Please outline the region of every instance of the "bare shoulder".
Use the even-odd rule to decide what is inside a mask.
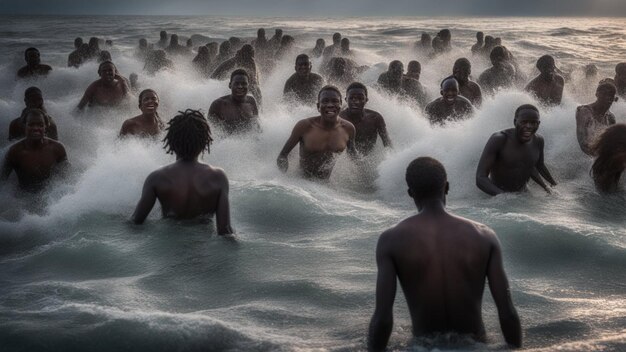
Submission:
[[[256,99],[252,96],[248,95],[247,97],[246,95],[246,103],[256,106],[257,106],[257,104]]]
[[[377,120],[382,120],[383,118],[383,116],[378,112],[373,110],[367,109],[365,109],[365,112],[367,116],[373,118]]]
[[[311,128],[315,123],[315,121],[316,117],[310,117],[308,118],[302,119],[297,122],[294,127],[294,130],[303,131],[303,132]]]
[[[25,143],[25,139],[23,139],[13,144],[9,149],[7,153],[7,156],[17,153],[24,149]]]
[[[488,226],[476,221],[471,220],[454,214],[448,214],[452,217],[459,228],[460,232],[461,232],[467,235],[474,235],[481,239],[488,242],[492,242],[496,239],[496,235],[495,231]]]
[[[342,128],[347,129],[345,130],[351,134],[354,134],[356,130],[356,129],[352,123],[346,119],[340,118],[340,121]]]
[[[489,139],[489,142],[500,144],[504,144],[512,130],[508,129],[496,132],[491,135]]]

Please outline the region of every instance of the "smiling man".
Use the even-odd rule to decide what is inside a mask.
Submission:
[[[290,136],[277,158],[278,167],[285,173],[288,168],[288,155],[296,145],[300,143],[300,168],[306,178],[329,179],[336,160],[336,156],[347,149],[351,156],[356,156],[356,151],[354,146],[355,136],[355,127],[349,122],[339,117],[342,103],[340,90],[333,86],[325,86],[319,91],[317,107],[320,115],[300,120],[294,127]]]
[[[130,90],[129,83],[124,77],[120,76],[115,65],[110,61],[104,61],[99,66],[98,73],[100,78],[91,84],[86,90],[78,105],[78,109],[81,110],[86,106],[118,106],[130,96]]]
[[[241,69],[232,71],[229,86],[231,90],[231,94],[216,99],[211,105],[209,109],[209,120],[219,126],[229,134],[245,132],[252,130],[260,130],[260,126],[258,120],[258,109],[256,101],[254,97],[248,96],[249,76],[245,70]]]
[[[507,192],[518,192],[524,190],[530,178],[531,178],[550,193],[550,189],[546,186],[541,177],[548,181],[552,186],[556,186],[556,182],[544,163],[544,138],[536,133],[540,124],[540,118],[538,109],[534,105],[526,104],[516,108],[514,122],[514,128],[501,131],[493,134],[488,141],[481,156],[476,173],[476,185],[484,192],[490,195],[496,195]]]
[[[470,101],[466,98],[459,95],[459,85],[457,81],[454,77],[448,77],[441,82],[441,89],[440,91],[441,97],[428,104],[425,109],[426,114],[432,124],[444,125],[446,121],[453,120],[459,120],[467,118],[467,116],[472,114],[474,109]]]
[[[19,78],[23,78],[41,76],[45,76],[52,70],[51,66],[45,64],[41,64],[40,53],[38,49],[32,47],[27,49],[26,48],[24,55],[27,65],[23,67],[18,70],[17,75]]]

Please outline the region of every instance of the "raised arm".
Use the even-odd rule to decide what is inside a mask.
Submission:
[[[77,107],[78,110],[83,110],[86,105],[90,103],[93,99],[93,97],[95,89],[94,83],[92,83],[86,90]]]
[[[347,143],[347,150],[348,154],[353,160],[355,159],[359,159],[360,155],[357,150],[356,147],[355,143],[356,129],[352,124],[347,121],[344,121],[349,124],[348,125],[347,127],[349,135],[349,139]]]
[[[380,115],[378,115],[378,133],[385,148],[386,147],[393,148],[392,143],[390,139],[386,128],[386,124],[383,117]]]
[[[556,186],[557,184],[548,169],[544,162],[544,139],[541,137],[539,137],[538,142],[539,142],[540,150],[540,156],[536,165],[536,168],[540,175],[552,185],[550,186]]]
[[[490,290],[497,308],[501,329],[505,339],[508,344],[518,348],[522,346],[522,333],[520,321],[517,313],[512,301],[508,281],[503,267],[502,256],[500,245],[495,233],[492,233],[493,241],[487,271],[487,277]]]
[[[396,269],[389,249],[390,245],[388,237],[384,232],[380,237],[377,245],[376,254],[376,258],[378,270],[376,289],[376,304],[374,313],[369,326],[368,343],[368,351],[384,351],[387,345],[393,326],[393,308],[396,292]]]
[[[499,151],[506,141],[506,136],[501,132],[497,132],[490,137],[483,151],[477,167],[476,176],[476,184],[479,189],[488,194],[493,196],[504,192],[489,179],[490,172],[495,163]]]
[[[155,186],[157,176],[154,172],[148,176],[145,181],[144,184],[141,197],[132,216],[132,219],[135,224],[142,224],[152,209],[157,199],[156,195]]]
[[[217,231],[219,235],[229,235],[234,233],[234,232],[231,226],[230,217],[229,194],[229,183],[227,178],[225,174],[221,172],[223,176],[222,179],[222,183],[216,213],[216,221]]]
[[[291,151],[300,141],[305,130],[306,124],[308,124],[308,120],[300,120],[294,127],[290,136],[286,142],[279,155],[277,159],[277,164],[279,169],[285,173],[288,169],[288,156]]]

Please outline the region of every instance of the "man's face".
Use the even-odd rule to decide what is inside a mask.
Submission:
[[[554,63],[547,62],[540,67],[539,68],[541,74],[545,77],[549,78],[553,78],[556,72],[556,67]]]
[[[342,103],[340,94],[332,90],[325,90],[320,93],[317,106],[319,112],[324,120],[332,121],[336,120],[341,108]]]
[[[355,111],[362,111],[365,105],[368,100],[365,90],[361,88],[352,88],[347,93],[346,100],[348,104],[348,109]]]
[[[533,138],[539,127],[540,121],[539,114],[535,111],[531,109],[524,109],[519,112],[517,117],[514,119],[514,123],[516,134],[519,140],[524,143],[529,142]]]
[[[606,106],[606,105],[611,106],[612,104],[615,100],[616,92],[611,89],[598,89],[596,93],[596,97],[599,103]]]
[[[25,130],[26,138],[30,140],[40,140],[44,138],[45,134],[45,119],[40,113],[32,112],[27,115]]]
[[[111,82],[115,79],[116,69],[114,65],[110,64],[107,64],[102,66],[99,72],[101,79],[107,82]]]
[[[454,80],[450,79],[445,81],[442,85],[442,87],[440,93],[441,94],[443,98],[445,103],[449,104],[453,104],[458,96],[459,90],[457,82]]]
[[[242,98],[246,96],[248,92],[248,87],[249,83],[248,81],[248,77],[244,75],[235,75],[232,79],[229,85],[231,92],[234,97]]]
[[[42,95],[38,94],[35,93],[25,97],[24,101],[27,108],[41,108],[43,105],[43,99]]]
[[[453,70],[453,74],[457,81],[462,82],[466,82],[469,80],[469,76],[471,73],[471,68],[464,66],[455,66]]]
[[[140,104],[139,105],[140,110],[145,114],[154,114],[156,111],[159,105],[159,99],[157,95],[153,92],[147,92],[142,95]]]
[[[295,70],[297,74],[301,76],[305,76],[309,74],[311,71],[311,65],[310,60],[305,58],[301,58],[296,61]]]
[[[28,65],[36,65],[40,64],[40,55],[39,51],[35,50],[28,50],[30,51],[26,52],[25,59]]]
[[[395,63],[397,64],[393,64],[389,66],[390,77],[395,81],[399,81],[402,79],[403,71],[403,67],[401,63]]]

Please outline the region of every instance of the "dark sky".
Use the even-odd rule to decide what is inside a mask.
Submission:
[[[626,17],[626,0],[227,0],[180,0],[176,1],[160,0],[0,0],[0,14],[99,14],[108,15],[112,14],[145,15],[230,15],[253,16],[385,16],[393,15],[414,16],[453,16],[457,15],[498,16],[603,16]]]

